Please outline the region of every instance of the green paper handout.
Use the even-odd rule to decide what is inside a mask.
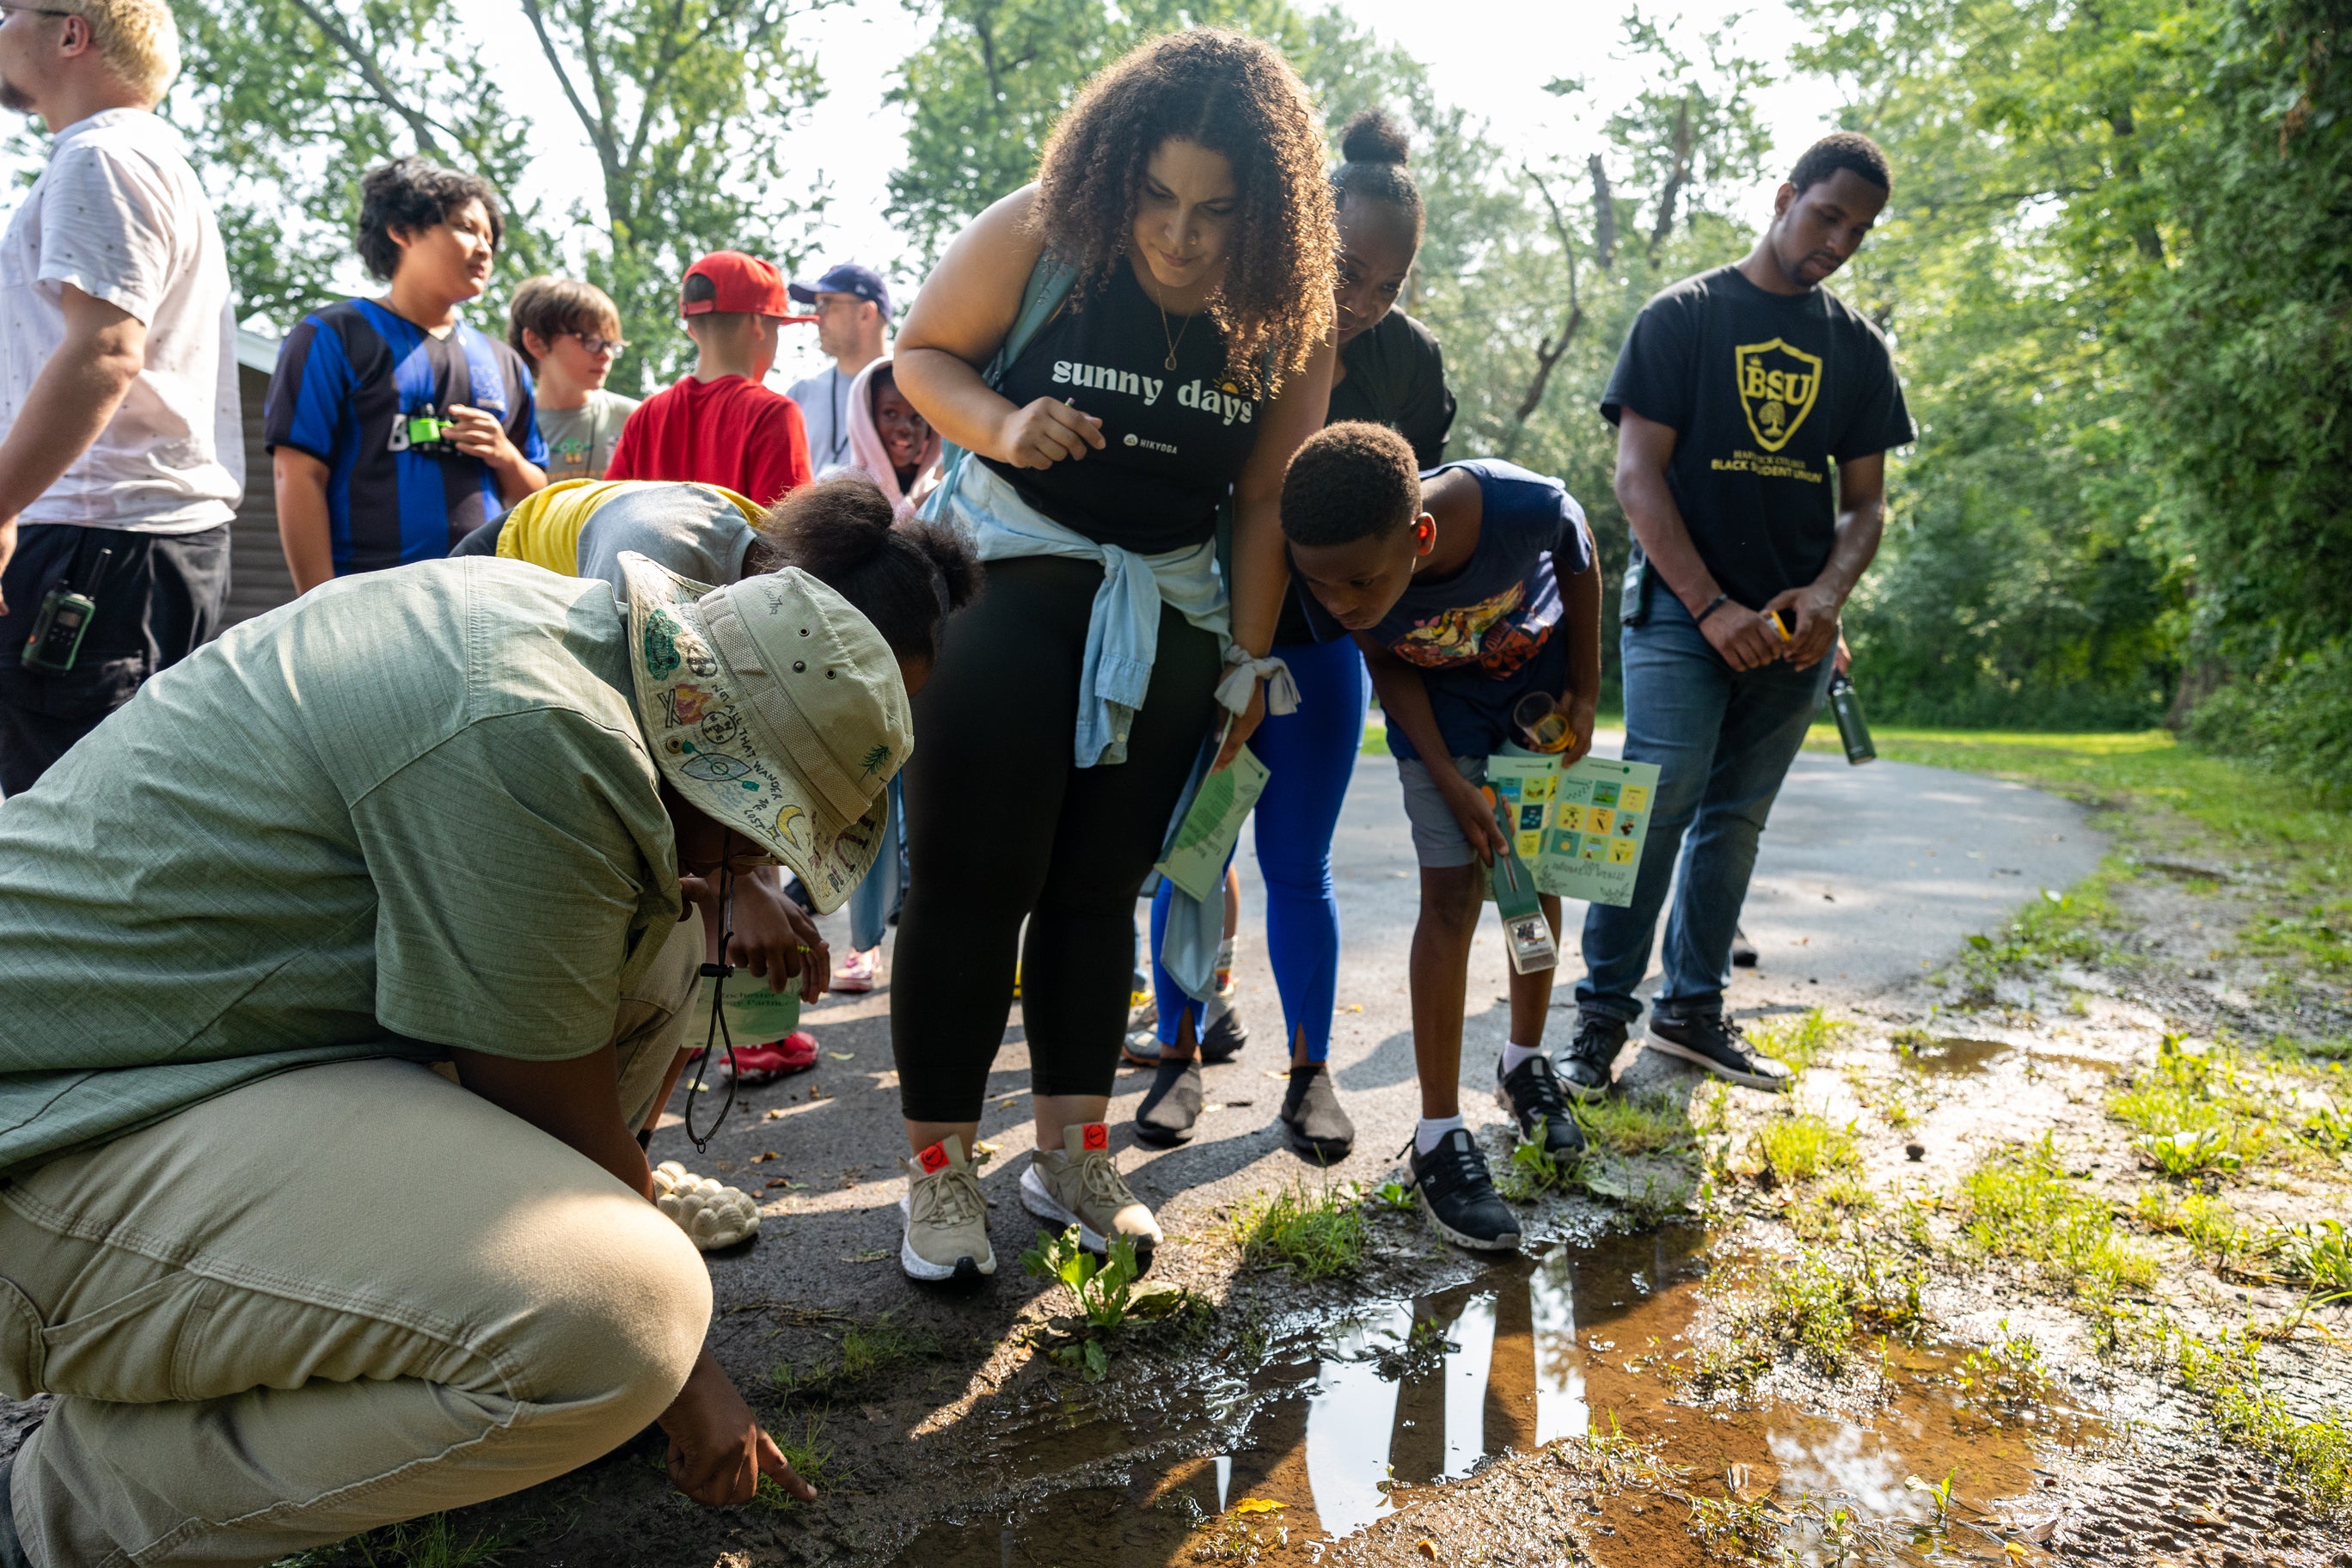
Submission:
[[[1538,891],[1621,907],[1630,904],[1657,791],[1659,768],[1654,764],[1588,756],[1564,768],[1555,757],[1514,752],[1489,757],[1486,780],[1507,818],[1514,850],[1532,870]]]
[[[1155,867],[1169,881],[1196,900],[1206,901],[1218,892],[1225,867],[1243,824],[1264,790],[1271,772],[1244,746],[1227,768],[1205,776],[1165,858]]]

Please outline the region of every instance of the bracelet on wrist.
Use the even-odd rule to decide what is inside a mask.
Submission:
[[[1728,593],[1718,593],[1695,617],[1694,624],[1702,624],[1714,613],[1728,602]]]

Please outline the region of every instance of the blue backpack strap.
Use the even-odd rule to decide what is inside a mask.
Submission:
[[[1078,277],[1078,268],[1048,251],[1042,251],[1024,289],[1021,303],[1011,330],[983,373],[983,381],[994,389],[1034,339],[1055,316],[1067,298]],[[941,480],[919,510],[925,521],[936,521],[944,519],[949,496],[956,489],[961,469],[970,453],[952,442],[944,444]]]

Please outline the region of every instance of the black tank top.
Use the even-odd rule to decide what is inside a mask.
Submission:
[[[1261,405],[1227,381],[1223,338],[1207,315],[1164,317],[1123,259],[1079,309],[1066,308],[1034,337],[997,388],[1018,406],[1051,395],[1101,418],[1106,448],[1041,469],[1021,469],[983,458],[1041,513],[1096,541],[1149,554],[1196,545],[1213,537],[1217,509],[1254,450]],[[1168,368],[1171,337],[1176,337],[1175,369]]]

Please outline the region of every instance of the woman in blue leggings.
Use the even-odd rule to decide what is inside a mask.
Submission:
[[[1264,721],[1249,744],[1272,774],[1254,815],[1257,858],[1266,889],[1268,955],[1281,999],[1290,1049],[1289,1083],[1279,1115],[1287,1143],[1304,1157],[1328,1164],[1350,1152],[1355,1131],[1326,1070],[1337,978],[1340,928],[1329,867],[1333,834],[1362,739],[1370,684],[1361,656],[1350,639],[1318,644],[1296,602],[1286,603],[1272,651],[1287,662],[1300,691],[1296,712]],[[1421,197],[1407,168],[1407,140],[1383,112],[1359,113],[1342,134],[1343,162],[1332,175],[1340,241],[1337,311],[1339,354],[1327,421],[1368,420],[1391,425],[1407,437],[1423,468],[1439,465],[1454,409],[1436,338],[1394,306],[1419,246],[1423,218]],[[1171,894],[1164,883],[1154,900],[1150,937],[1161,1053],[1155,1081],[1137,1115],[1138,1138],[1158,1145],[1189,1141],[1202,1100],[1199,1059],[1203,1012],[1158,962]]]

